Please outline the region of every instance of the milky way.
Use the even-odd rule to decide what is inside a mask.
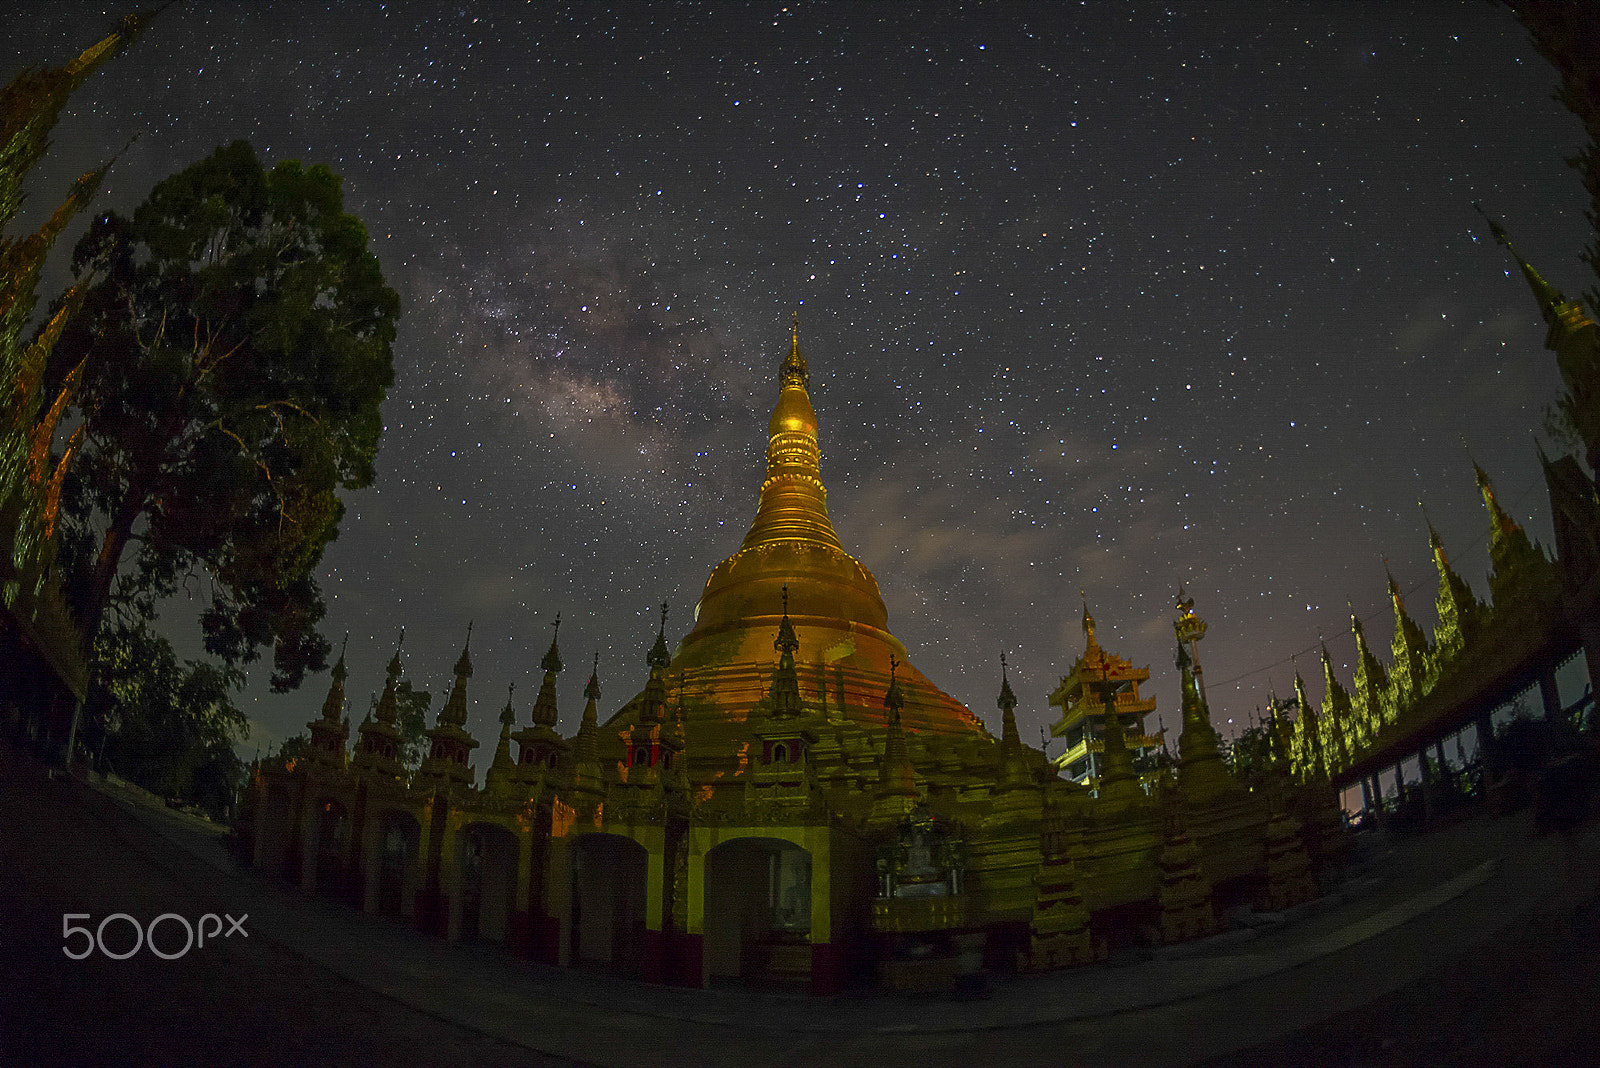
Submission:
[[[1165,723],[1176,722],[1171,599],[1183,582],[1212,626],[1201,650],[1219,725],[1289,689],[1293,654],[1320,695],[1313,648],[1323,632],[1338,663],[1353,659],[1347,599],[1383,647],[1390,627],[1384,558],[1428,628],[1435,584],[1420,501],[1464,574],[1485,594],[1487,527],[1467,451],[1494,477],[1501,500],[1548,546],[1547,504],[1531,437],[1560,384],[1529,294],[1469,206],[1476,199],[1505,220],[1522,250],[1569,294],[1586,288],[1584,192],[1563,159],[1580,145],[1581,127],[1550,98],[1555,79],[1508,13],[1492,5],[1206,4],[1013,5],[233,3],[187,0],[75,95],[30,186],[34,221],[83,172],[126,146],[97,204],[129,212],[156,181],[232,139],[249,138],[268,162],[294,158],[333,166],[404,306],[377,486],[356,494],[322,568],[330,638],[350,631],[352,711],[360,718],[403,624],[409,676],[440,692],[473,620],[473,731],[488,740],[509,682],[529,694],[557,611],[569,664],[596,652],[612,709],[641,687],[659,601],[671,601],[670,635],[682,635],[709,568],[736,548],[752,515],[790,312],[799,306],[836,530],[882,585],[892,627],[926,675],[994,723],[1000,652],[1008,654],[1025,739],[1052,717],[1045,696],[1081,650],[1081,589],[1108,648],[1149,667]],[[6,76],[25,63],[65,63],[128,9],[50,0],[0,13]],[[265,747],[301,728],[326,689],[323,675],[283,698],[256,679],[243,699]],[[562,677],[562,730],[576,729],[584,671]],[[195,607],[177,604],[164,625],[189,636]],[[47,288],[61,286],[70,239],[57,251]]]

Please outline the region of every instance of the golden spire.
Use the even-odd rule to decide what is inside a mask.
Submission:
[[[1534,296],[1547,323],[1553,327],[1564,318],[1563,314],[1570,308],[1577,308],[1577,314],[1584,317],[1580,306],[1568,301],[1558,289],[1546,281],[1528,261],[1524,259],[1512,243],[1503,227],[1495,220],[1487,215],[1478,203],[1472,205],[1485,220],[1495,241],[1507,249],[1517,265]]]
[[[890,683],[883,702],[888,714],[888,729],[886,733],[885,752],[879,767],[879,779],[877,793],[880,797],[897,796],[916,797],[915,772],[908,753],[901,716],[904,701],[895,675],[900,662],[890,657]]]
[[[1083,604],[1082,625],[1085,636],[1086,644],[1084,656],[1085,661],[1091,660],[1099,650],[1095,634],[1095,621],[1087,606],[1086,591],[1079,590]]]
[[[469,650],[472,625],[469,621],[466,641],[454,669],[455,679],[447,701],[436,719],[440,727],[449,724],[459,728],[464,726],[468,716],[467,693],[467,681],[473,673]]]
[[[404,639],[404,629],[402,626],[394,653],[386,669],[386,683],[381,697],[376,708],[376,717],[379,722],[391,725],[396,723],[398,711],[396,688],[396,684],[402,672],[401,652]]]
[[[826,490],[820,478],[820,450],[817,438],[817,421],[808,393],[809,372],[798,342],[798,312],[792,324],[791,347],[780,368],[780,394],[769,423],[766,477],[762,484],[757,513],[740,549],[771,543],[790,541],[819,542],[833,548],[842,549],[826,508]]]
[[[809,384],[808,368],[799,347],[798,337],[799,323],[799,316],[797,308],[792,314],[791,348],[781,367],[782,382],[786,385],[792,380],[797,380],[803,388],[808,388]]]
[[[330,723],[336,723],[340,721],[345,702],[345,684],[347,677],[346,659],[345,654],[348,642],[348,633],[347,631],[340,655],[331,672],[331,684],[322,709],[322,718]]]
[[[553,623],[554,630],[551,645],[541,661],[540,666],[544,673],[532,714],[532,723],[554,729],[559,719],[557,704],[555,675],[563,670],[558,644],[560,617],[558,612]]]

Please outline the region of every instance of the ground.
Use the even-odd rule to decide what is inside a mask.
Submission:
[[[1590,1063],[1600,989],[1600,907],[1593,872],[1600,836],[1592,826],[1583,840],[1582,884],[1568,876],[1557,841],[1532,837],[1528,814],[1475,822],[1403,841],[1369,837],[1353,877],[1306,917],[1253,937],[1223,939],[1170,954],[1128,955],[1108,965],[1045,976],[1000,978],[988,999],[968,1002],[859,993],[830,1000],[772,992],[660,988],[532,965],[490,947],[453,945],[300,893],[231,864],[216,834],[197,820],[139,806],[112,790],[57,779],[8,750],[0,750],[0,810],[9,814],[0,843],[0,972],[6,997],[0,1019],[0,1063],[433,1065],[682,1064],[707,1059],[728,1065],[1083,1064],[1352,1065]],[[157,915],[246,914],[248,935],[219,939],[169,962],[142,951],[124,961],[63,955],[62,914],[89,913],[93,924],[116,911],[147,921]]]

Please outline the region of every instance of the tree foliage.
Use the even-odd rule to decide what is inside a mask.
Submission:
[[[343,211],[339,179],[325,167],[286,162],[267,171],[242,140],[160,183],[130,219],[111,212],[96,220],[75,250],[74,272],[101,272],[51,359],[58,376],[88,357],[75,411],[85,424],[84,444],[62,502],[69,594],[87,633],[96,633],[111,610],[124,623],[151,617],[159,603],[185,586],[209,602],[201,618],[207,649],[231,668],[252,662],[269,645],[274,651],[273,689],[284,692],[325,664],[329,645],[316,629],[325,607],[312,570],[337,530],[343,507],[337,491],[370,485],[382,426],[379,406],[393,377],[391,350],[399,298],[385,283],[361,222]]]
[[[415,770],[425,754],[427,739],[425,735],[427,716],[431,702],[431,692],[415,689],[410,680],[402,678],[396,685],[395,694],[397,709],[395,724],[400,733],[401,748],[400,761],[409,769]],[[375,695],[371,701],[371,709],[376,710],[378,700]]]
[[[235,741],[247,736],[247,717],[233,705],[230,695],[243,679],[239,672],[202,661],[179,661],[169,641],[142,625],[117,624],[103,628],[93,651],[96,680],[89,697],[85,727],[86,742],[98,761],[118,774],[162,796],[194,803],[221,817],[233,803],[243,766],[232,748]]]

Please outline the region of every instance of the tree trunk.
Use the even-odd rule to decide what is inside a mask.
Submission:
[[[87,644],[91,645],[110,602],[111,591],[116,579],[121,558],[135,523],[147,506],[147,494],[142,490],[132,489],[125,497],[105,533],[100,551],[94,565],[86,603],[79,621]]]

